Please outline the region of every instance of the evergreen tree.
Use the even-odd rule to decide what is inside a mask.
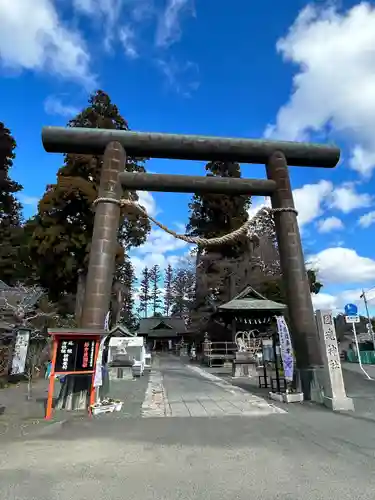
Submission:
[[[10,130],[6,128],[4,124],[0,122],[0,279],[6,283],[12,285],[22,278],[22,263],[20,257],[20,251],[23,241],[23,232],[21,224],[22,220],[21,212],[22,208],[15,195],[23,189],[20,184],[11,179],[10,173],[15,155],[16,142],[12,136]]]
[[[153,316],[155,316],[161,307],[162,300],[161,299],[162,292],[160,289],[161,271],[159,265],[155,265],[149,270],[150,290],[150,297],[151,305],[153,313]]]
[[[116,271],[114,281],[122,284],[123,288],[123,300],[121,305],[120,322],[126,326],[130,331],[135,331],[137,327],[138,319],[134,313],[134,302],[135,285],[136,279],[133,266],[129,258],[125,258],[122,264],[116,266]]]
[[[173,316],[176,316],[184,319],[186,323],[190,322],[192,307],[193,309],[195,290],[195,274],[191,269],[185,268],[181,268],[176,273],[173,279],[172,286],[172,293],[173,295],[171,311]]]
[[[241,227],[248,219],[248,210],[250,206],[250,198],[244,195],[238,196],[227,196],[220,194],[204,194],[200,195],[194,194],[191,202],[189,205],[190,213],[187,228],[188,233],[192,236],[200,236],[206,238],[210,238],[222,236],[231,232]],[[208,163],[205,168],[210,176],[237,178],[241,177],[240,165],[238,163],[217,161]],[[234,258],[241,254],[246,243],[246,236],[241,241],[234,243],[232,242],[226,245],[221,245],[219,251],[223,257]]]
[[[78,273],[87,270],[89,251],[93,229],[94,215],[92,204],[97,197],[103,158],[86,155],[69,155],[64,155],[64,166],[58,170],[56,184],[49,185],[39,205],[38,214],[29,223],[32,228],[31,255],[38,269],[41,282],[51,296],[55,298],[67,292],[75,293]],[[125,130],[130,130],[127,123],[107,94],[100,90],[89,96],[89,106],[68,123],[68,127],[83,127]],[[121,223],[118,234],[119,244],[117,254],[118,263],[123,259],[124,248],[136,247],[144,242],[150,228],[148,220],[136,212],[127,212],[127,216]],[[144,171],[144,161],[136,158],[127,158],[126,171]],[[134,191],[130,195],[135,201],[139,198]]]
[[[139,312],[142,313],[144,318],[148,318],[148,311],[151,298],[152,300],[150,281],[150,272],[147,266],[142,270],[139,294]]]
[[[282,278],[282,274],[277,244],[275,224],[270,209],[263,209],[252,221],[250,232],[257,235],[257,245],[252,252],[252,260],[256,265],[255,270],[250,277],[251,284],[261,293],[271,300],[283,303],[286,303],[286,297]],[[323,286],[323,284],[317,280],[317,272],[307,263],[306,265],[309,284],[311,293],[318,294]]]
[[[171,309],[172,302],[173,298],[173,292],[172,288],[173,282],[173,269],[170,263],[165,271],[164,282],[164,312],[165,316],[169,316]]]
[[[187,233],[193,236],[208,238],[219,237],[227,234],[241,227],[248,219],[248,210],[250,206],[250,198],[246,196],[228,196],[216,194],[204,194],[200,195],[194,194],[189,206],[190,212]],[[249,248],[248,239],[245,234],[241,240],[224,245],[217,246],[214,252],[215,256],[209,264],[210,249],[197,252],[197,274],[196,278],[197,286],[196,308],[204,307],[209,296],[220,302],[226,301],[228,297],[228,277],[233,273],[230,269],[229,261],[240,258]],[[236,178],[242,177],[239,163],[217,161],[208,163],[206,167],[207,175],[214,176]],[[205,265],[201,264],[205,257]]]

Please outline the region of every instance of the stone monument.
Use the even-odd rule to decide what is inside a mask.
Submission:
[[[316,310],[316,316],[317,326],[323,364],[323,375],[322,379],[323,393],[323,404],[335,411],[354,411],[354,407],[352,399],[347,397],[343,377],[340,357],[332,312],[328,310]]]

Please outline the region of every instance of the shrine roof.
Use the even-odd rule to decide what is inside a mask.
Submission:
[[[226,303],[219,306],[217,310],[222,310],[227,311],[234,310],[238,311],[241,310],[264,311],[280,311],[286,309],[286,305],[281,303],[270,300],[265,297],[250,286],[248,286],[230,301]]]
[[[109,334],[113,337],[135,337],[136,333],[131,332],[125,325],[121,324],[117,324],[110,330]]]
[[[178,335],[176,334],[184,334],[186,331],[186,326],[184,320],[181,318],[169,317],[163,316],[165,317],[154,317],[141,319],[137,335],[145,335],[157,337],[166,337],[164,336],[173,337]]]

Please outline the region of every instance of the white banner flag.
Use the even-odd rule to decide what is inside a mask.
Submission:
[[[26,330],[18,330],[14,350],[12,362],[12,369],[11,371],[12,375],[23,374],[25,370],[27,355],[29,345],[30,335],[30,331]]]
[[[107,336],[106,336],[101,339],[101,340],[98,352],[98,354],[96,362],[96,367],[94,379],[94,387],[98,387],[102,386],[102,362],[103,358],[104,344],[107,338]]]
[[[294,364],[294,360],[292,347],[290,335],[289,330],[284,317],[282,316],[275,317],[276,318],[280,344],[280,348],[285,380],[290,382],[293,381]]]
[[[105,341],[108,337],[109,336],[104,336],[101,340],[98,352],[96,363],[96,367],[94,379],[94,387],[101,387],[102,385],[102,365],[104,346]],[[105,331],[109,331],[110,312],[108,312],[105,319],[104,328]]]

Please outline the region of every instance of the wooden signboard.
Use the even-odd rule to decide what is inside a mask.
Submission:
[[[52,363],[46,412],[46,419],[52,418],[52,411],[55,379],[56,375],[64,376],[65,375],[91,375],[92,379],[90,393],[90,406],[94,403],[95,399],[94,379],[97,359],[100,341],[104,332],[93,332],[80,330],[57,330],[49,332],[53,339],[53,348]]]
[[[74,339],[70,340],[66,339],[59,339],[57,343],[57,349],[55,367],[55,374],[88,371],[94,370],[95,350],[96,341],[92,339]]]

